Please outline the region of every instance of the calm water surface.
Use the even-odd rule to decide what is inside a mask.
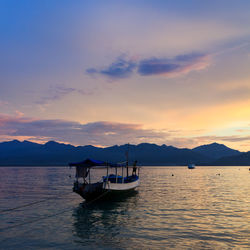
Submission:
[[[105,202],[85,205],[83,199],[72,191],[72,185],[73,179],[68,176],[74,175],[73,171],[66,167],[0,167],[0,249],[165,249],[169,248],[182,249],[213,249],[250,248],[250,194],[250,172],[247,167],[198,167],[193,170],[189,170],[185,167],[145,167],[141,169],[141,185],[136,193],[124,200],[111,203]],[[7,209],[23,206],[13,211]],[[34,203],[29,206],[23,205]]]

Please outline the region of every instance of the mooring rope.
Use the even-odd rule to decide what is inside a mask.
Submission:
[[[71,210],[73,208],[71,207],[56,213],[40,217],[32,220],[26,221],[23,222],[18,224],[2,228],[0,228],[0,232],[15,228],[28,224],[29,224],[50,218],[64,213]],[[92,200],[88,202],[85,202],[84,205],[85,208],[92,203],[98,200],[108,193],[111,190],[107,190],[99,196]],[[30,203],[31,205],[48,200],[48,199],[52,199],[55,197],[51,197],[49,198],[41,201],[33,202],[35,203]],[[11,211],[18,208],[27,206],[30,204],[26,204],[26,205],[17,207],[15,208],[11,208],[13,209],[9,211]]]
[[[88,202],[85,202],[84,205],[85,207],[90,204],[98,200],[108,193],[110,190],[109,188],[107,191],[106,191],[96,198]]]
[[[0,213],[9,213],[18,209],[26,207],[33,206],[33,205],[41,203],[47,201],[51,199],[55,199],[60,197],[60,194],[59,196],[51,197],[49,197],[45,199],[29,203],[15,207],[6,209],[0,210]],[[61,194],[62,197],[62,195],[64,196],[66,195],[64,194]],[[71,194],[72,193],[67,193],[69,194],[66,194],[67,195]]]
[[[44,202],[50,199],[52,199],[55,197],[52,197],[42,200],[26,204],[12,208],[6,209],[0,211],[2,213],[6,213],[11,212],[18,209],[26,207],[35,205],[36,204]]]
[[[72,208],[71,206],[70,208],[63,210],[57,213],[52,214],[40,217],[29,221],[25,221],[21,223],[14,225],[2,228],[0,228],[0,231],[5,231],[5,230],[14,228],[28,224],[36,222],[42,220],[52,217],[59,215],[71,210]]]

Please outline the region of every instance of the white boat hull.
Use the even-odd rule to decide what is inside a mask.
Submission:
[[[118,191],[122,191],[134,189],[138,186],[139,186],[140,182],[139,178],[138,180],[134,181],[135,182],[125,183],[118,183],[104,182],[103,185],[103,189],[108,190]]]

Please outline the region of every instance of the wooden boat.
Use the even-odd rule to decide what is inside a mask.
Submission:
[[[78,194],[82,197],[87,201],[91,201],[99,199],[111,198],[118,196],[123,195],[133,190],[140,185],[139,173],[139,169],[136,165],[136,161],[134,162],[131,175],[129,175],[129,170],[128,161],[124,164],[117,164],[101,161],[90,159],[83,160],[85,161],[74,163],[69,163],[69,166],[73,166],[76,167],[76,178],[74,182],[73,191]],[[95,168],[106,168],[106,175],[104,176],[97,182],[92,183],[90,176],[90,171]],[[118,169],[120,169],[122,173],[120,176],[118,173]],[[112,173],[112,170],[115,170],[115,173]]]

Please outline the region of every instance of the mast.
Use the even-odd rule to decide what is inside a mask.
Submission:
[[[128,176],[128,171],[129,157],[129,142],[128,144],[128,148],[126,152],[126,160],[127,174],[127,178]]]

